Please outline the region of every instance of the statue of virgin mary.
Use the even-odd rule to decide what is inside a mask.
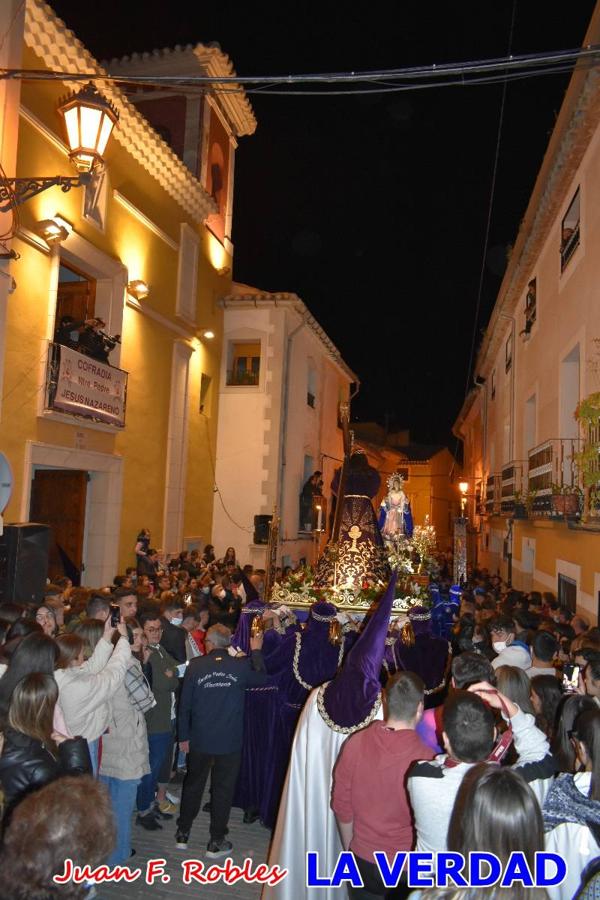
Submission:
[[[413,522],[410,502],[403,489],[403,477],[395,471],[388,480],[388,493],[380,504],[379,527],[385,541],[392,542],[400,536],[411,538],[413,533]]]

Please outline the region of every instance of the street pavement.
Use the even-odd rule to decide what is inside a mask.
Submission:
[[[207,868],[211,865],[223,866],[225,859],[209,860],[204,855],[208,841],[209,814],[201,811],[192,827],[187,851],[175,848],[175,819],[161,822],[163,830],[149,831],[137,825],[132,825],[132,844],[137,853],[129,862],[130,869],[141,868],[142,876],[131,884],[121,883],[97,886],[97,900],[137,900],[142,897],[151,900],[172,900],[185,897],[191,900],[200,896],[209,900],[259,900],[261,889],[260,884],[247,884],[241,881],[231,885],[224,884],[222,880],[214,884],[183,883],[183,871],[181,863],[185,860],[200,860]],[[231,857],[236,865],[242,866],[245,859],[251,859],[253,868],[266,861],[270,832],[257,822],[251,825],[243,825],[243,811],[233,808],[230,819],[228,840],[234,845]],[[145,883],[146,864],[149,859],[162,859],[166,861],[165,873],[171,877],[169,883],[162,883],[160,874],[153,885]]]

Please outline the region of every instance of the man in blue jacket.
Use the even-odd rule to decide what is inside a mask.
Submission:
[[[188,766],[183,788],[180,812],[177,824],[176,845],[179,849],[186,849],[192,824],[199,811],[206,782],[211,770],[211,811],[210,836],[206,856],[212,858],[229,855],[233,845],[225,839],[236,781],[240,765],[243,734],[245,689],[266,683],[266,676],[261,649],[262,635],[250,638],[251,657],[233,657],[228,652],[231,636],[229,629],[219,623],[207,631],[205,642],[207,654],[190,661],[184,679],[179,711],[179,747],[188,754]]]

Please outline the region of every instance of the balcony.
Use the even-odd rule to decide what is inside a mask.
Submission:
[[[120,428],[125,428],[125,419],[128,373],[109,364],[80,353],[67,346],[56,343],[50,343],[48,352],[45,391],[45,409],[81,419],[86,419]]]
[[[484,503],[485,515],[496,515],[500,512],[501,498],[501,475],[497,473],[488,476],[486,481],[484,499]]]
[[[501,473],[501,489],[500,512],[505,515],[513,515],[518,498],[523,496],[527,491],[527,480],[528,462],[524,460],[520,460],[511,462],[504,466]]]
[[[246,370],[241,371],[236,369],[227,371],[226,386],[259,386],[260,371]]]
[[[557,486],[566,491],[570,488],[577,489],[579,485],[579,475],[576,463],[575,457],[581,448],[581,440],[577,438],[563,439],[559,438],[548,440],[529,451],[529,462],[528,489],[535,492],[532,507],[532,515],[552,515],[552,502],[553,486]]]

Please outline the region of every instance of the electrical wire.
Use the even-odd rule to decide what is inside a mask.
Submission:
[[[237,93],[289,96],[334,96],[411,91],[443,87],[481,85],[570,72],[575,64],[581,67],[597,66],[600,62],[600,48],[597,44],[582,48],[516,55],[509,54],[502,58],[358,72],[340,72],[287,75],[223,76],[126,75],[103,72],[85,72],[51,71],[40,69],[0,69],[0,79],[80,81],[108,82],[118,85],[133,87],[152,87],[164,89],[196,88],[201,93],[211,92],[216,94]],[[299,90],[289,89],[300,84],[325,84],[352,84],[363,83],[371,86],[367,88],[338,90]]]
[[[224,512],[231,522],[240,530],[253,535],[253,530],[245,526],[241,525],[232,517],[227,508],[220,490],[216,481],[216,468],[211,449],[210,436],[208,426],[208,418],[205,413],[200,413],[205,422],[206,430],[206,437],[207,449],[213,476],[214,491],[218,496]]]

